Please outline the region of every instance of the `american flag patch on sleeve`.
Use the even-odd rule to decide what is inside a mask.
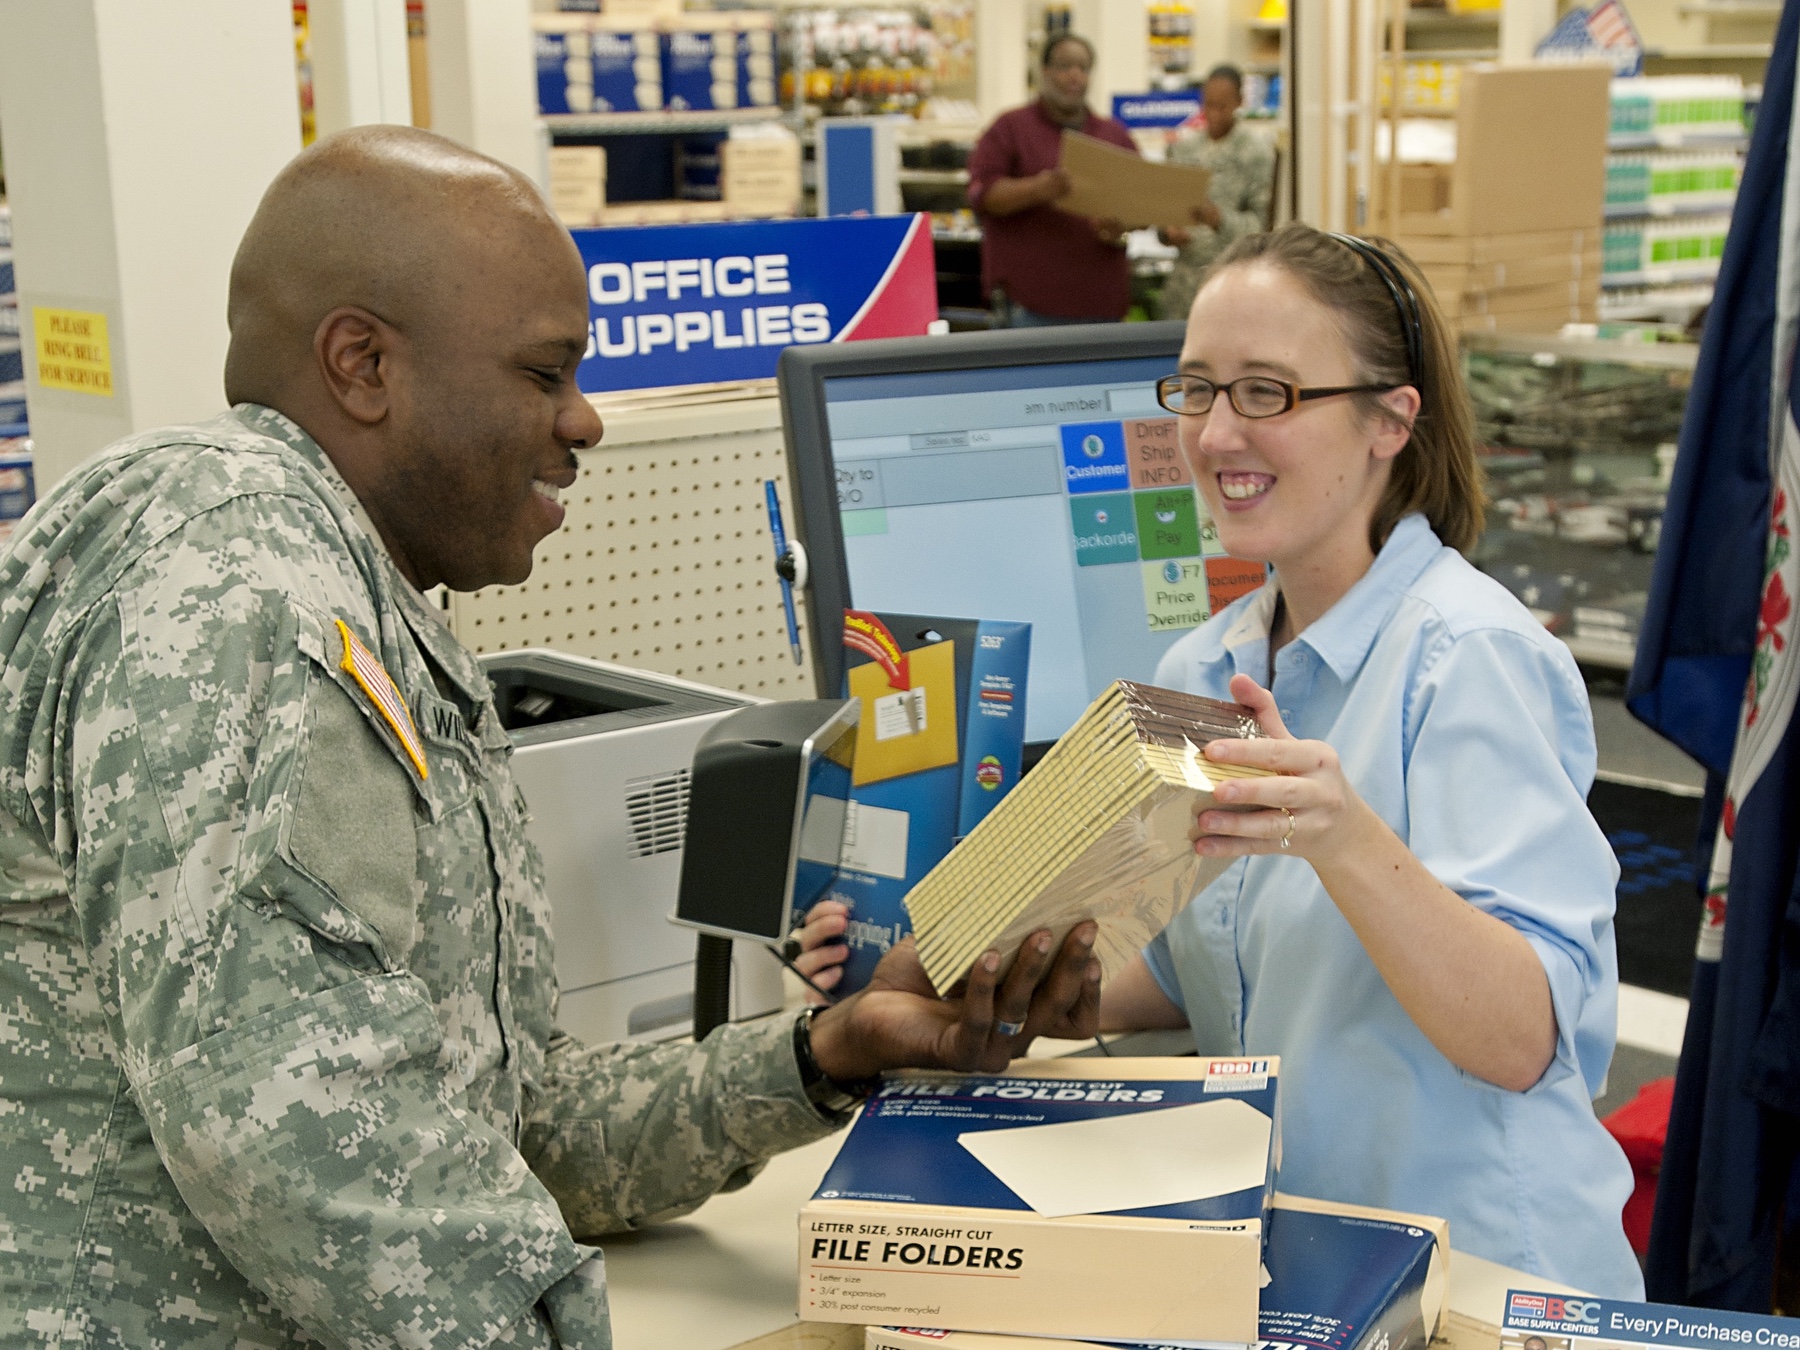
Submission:
[[[409,710],[388,672],[341,619],[336,624],[343,643],[343,654],[339,668],[351,675],[400,742],[421,780],[429,777],[422,744]]]

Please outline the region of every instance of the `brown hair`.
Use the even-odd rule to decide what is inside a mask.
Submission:
[[[1368,237],[1400,271],[1415,295],[1422,338],[1421,369],[1409,374],[1405,322],[1392,294],[1372,263],[1345,243],[1309,226],[1296,222],[1236,241],[1214,262],[1207,279],[1231,265],[1259,260],[1280,268],[1299,281],[1316,301],[1334,311],[1353,357],[1356,383],[1415,385],[1422,400],[1407,443],[1393,462],[1388,482],[1370,525],[1370,546],[1378,553],[1396,523],[1409,512],[1422,512],[1442,543],[1468,554],[1482,533],[1487,495],[1476,451],[1472,410],[1462,376],[1457,348],[1428,283],[1410,258],[1389,240]],[[1366,415],[1393,417],[1376,393],[1355,395]]]

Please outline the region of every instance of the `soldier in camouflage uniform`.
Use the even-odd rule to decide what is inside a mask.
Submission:
[[[488,680],[420,594],[421,586],[523,580],[534,544],[561,520],[553,495],[601,427],[572,381],[586,344],[586,288],[572,243],[517,175],[423,132],[374,127],[319,143],[276,179],[233,267],[228,415],[127,440],[83,465],[43,500],[0,558],[0,1150],[0,1343],[159,1348],[610,1346],[601,1254],[578,1240],[679,1215],[841,1121],[836,1085],[898,1064],[998,1065],[1036,1033],[1092,1034],[1097,985],[1085,926],[1053,960],[1044,934],[1003,981],[984,957],[961,1000],[933,1000],[912,953],[899,947],[868,993],[799,1023],[787,1016],[721,1029],[701,1044],[583,1046],[558,1033],[547,906]]]
[[[1165,241],[1179,245],[1180,253],[1158,299],[1159,317],[1185,321],[1206,272],[1214,260],[1236,239],[1268,229],[1274,170],[1274,148],[1266,138],[1247,129],[1236,115],[1242,101],[1241,74],[1232,66],[1219,66],[1210,73],[1201,88],[1207,129],[1183,134],[1169,150],[1169,162],[1201,166],[1211,171],[1208,207],[1190,229],[1164,232]]]

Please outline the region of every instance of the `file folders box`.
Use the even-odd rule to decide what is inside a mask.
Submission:
[[[936,1326],[997,1333],[1250,1343],[1257,1339],[1260,1271],[1279,1155],[1278,1062],[1259,1058],[1018,1060],[1003,1074],[970,1076],[920,1072],[896,1075],[864,1106],[816,1193],[800,1212],[799,1310],[803,1320]]]
[[[1260,1350],[1425,1350],[1447,1311],[1449,1238],[1444,1219],[1278,1195],[1271,1215],[1265,1261],[1270,1279],[1261,1291]],[[1192,1343],[1056,1340],[920,1328],[869,1327],[864,1350],[1074,1350],[1103,1344],[1111,1350],[1183,1350]]]

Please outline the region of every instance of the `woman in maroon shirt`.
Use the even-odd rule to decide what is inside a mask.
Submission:
[[[1115,119],[1095,115],[1084,104],[1094,52],[1087,40],[1070,33],[1053,38],[1044,48],[1038,101],[1000,115],[981,136],[970,158],[968,200],[982,218],[982,280],[984,292],[1002,292],[1010,327],[1120,320],[1128,311],[1131,274],[1118,221],[1097,221],[1058,209],[1054,203],[1071,191],[1069,177],[1060,166],[1061,135],[1065,127],[1136,152],[1127,129]]]

